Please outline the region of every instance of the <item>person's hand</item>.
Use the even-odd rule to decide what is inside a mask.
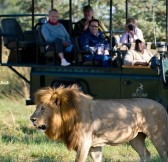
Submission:
[[[132,36],[132,38],[135,34],[134,30],[129,30],[129,32]]]
[[[125,25],[125,31],[124,29],[125,33],[126,33],[130,32],[129,31],[128,27],[129,26]]]
[[[66,42],[63,42],[64,47],[67,47],[71,44],[69,43],[65,41]]]
[[[133,37],[135,33],[134,31],[135,25],[133,23],[129,23],[125,25],[125,33],[130,33]],[[130,31],[130,29],[131,29],[131,30]]]
[[[102,55],[102,52],[99,48],[97,52],[98,55]]]
[[[104,55],[109,55],[109,51],[105,49],[104,51]]]
[[[82,30],[86,30],[89,26],[89,20],[86,20],[84,24],[84,29]]]
[[[142,62],[138,61],[133,64],[136,66],[148,66],[150,64],[146,62]]]

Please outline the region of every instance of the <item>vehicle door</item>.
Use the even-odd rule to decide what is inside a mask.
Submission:
[[[121,82],[121,98],[140,98],[138,97],[145,98],[150,98],[156,100],[160,100],[159,90],[160,76],[160,75],[156,69],[152,69],[149,67],[131,66],[124,66],[122,67]]]

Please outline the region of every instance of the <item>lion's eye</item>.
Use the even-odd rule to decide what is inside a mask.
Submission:
[[[41,107],[41,113],[45,110],[43,109],[45,108]]]

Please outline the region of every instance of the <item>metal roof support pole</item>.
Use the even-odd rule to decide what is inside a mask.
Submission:
[[[126,17],[126,21],[128,18],[128,0],[126,0],[126,16],[125,14]]]
[[[166,43],[168,43],[168,0],[166,0]]]
[[[110,0],[110,50],[112,47],[112,8],[113,2],[114,1]]]
[[[69,18],[72,23],[72,0],[69,0]]]
[[[32,30],[34,30],[34,0],[32,0]]]
[[[0,66],[2,62],[2,32],[0,27]]]
[[[54,7],[54,0],[51,0],[51,9],[55,8]]]

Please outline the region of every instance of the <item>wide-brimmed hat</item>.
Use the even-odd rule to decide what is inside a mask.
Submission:
[[[83,7],[83,11],[89,11],[87,10],[92,11],[93,11],[93,8],[89,5],[87,5]]]
[[[144,38],[142,38],[138,37],[136,40],[136,41],[140,40],[138,41],[145,42]]]

